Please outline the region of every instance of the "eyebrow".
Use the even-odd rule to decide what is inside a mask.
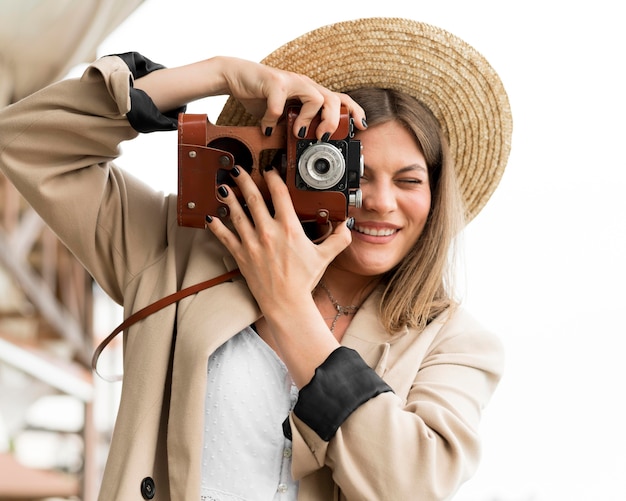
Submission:
[[[429,174],[427,167],[421,164],[412,164],[401,168],[394,172],[394,174],[402,174],[407,172],[416,171],[420,171],[427,175]],[[364,166],[364,170],[376,170],[366,164]]]
[[[395,172],[398,173],[402,173],[411,171],[416,170],[421,171],[426,174],[428,174],[428,168],[421,164],[413,164],[402,168]]]

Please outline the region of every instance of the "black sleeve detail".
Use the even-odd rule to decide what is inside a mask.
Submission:
[[[133,88],[131,80],[130,98],[131,100],[131,109],[127,114],[127,118],[132,127],[137,131],[143,133],[162,131],[176,130],[178,125],[178,113],[186,111],[186,106],[165,113],[161,113],[147,94],[141,90]],[[135,80],[139,78],[159,69],[164,69],[164,66],[154,62],[138,53],[134,52],[128,52],[121,54],[116,54],[127,64]]]
[[[292,434],[291,425],[288,416],[283,422],[282,426],[283,430],[283,434],[288,440],[292,440]]]
[[[126,52],[128,53],[115,54],[122,59],[128,67],[135,79],[140,78],[154,71],[166,68],[163,65],[156,63],[136,52]]]
[[[375,396],[393,390],[365,362],[356,351],[345,347],[340,347],[331,353],[327,359],[317,368],[311,381],[301,389],[294,410],[295,415],[317,433],[323,440],[328,441],[334,436],[337,430],[350,415],[360,406]],[[286,428],[283,423],[283,428],[286,438],[290,438],[286,432],[292,434],[288,423]]]

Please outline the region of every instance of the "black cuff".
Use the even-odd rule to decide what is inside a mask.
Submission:
[[[143,133],[162,131],[176,130],[178,125],[178,114],[186,110],[186,106],[165,113],[161,113],[155,105],[151,98],[142,90],[133,88],[131,79],[130,100],[131,98],[131,109],[127,114],[127,118],[132,127],[137,131]],[[157,70],[164,69],[164,66],[156,63],[136,52],[127,52],[129,53],[117,54],[128,66],[134,78],[137,79],[150,73]]]
[[[316,369],[315,374],[311,381],[301,389],[294,410],[295,415],[317,433],[323,440],[328,441],[334,436],[337,430],[350,415],[355,410],[370,399],[380,394],[393,390],[365,362],[356,351],[345,347],[340,347],[331,353],[327,359]],[[283,425],[283,431],[286,437],[290,439],[291,431],[288,419]]]

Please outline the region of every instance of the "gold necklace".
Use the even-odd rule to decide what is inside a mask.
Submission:
[[[341,315],[354,315],[359,309],[360,305],[354,305],[344,306],[339,304],[323,281],[319,281],[319,285],[326,293],[329,299],[336,311],[336,313],[331,324],[330,330],[332,334],[333,333],[338,320]]]

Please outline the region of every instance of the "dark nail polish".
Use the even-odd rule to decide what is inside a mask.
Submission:
[[[267,164],[269,165],[264,166],[263,170],[264,172],[268,172],[272,170],[273,170],[273,166],[271,164]]]
[[[206,215],[205,217],[205,221],[210,224],[213,220],[213,217],[210,215]]]
[[[361,122],[363,126],[363,127],[367,128],[368,126],[367,122],[365,118],[364,117],[361,121]]]
[[[304,138],[306,134],[306,130],[307,130],[305,126],[302,126],[299,130],[297,136],[300,138]]]
[[[355,224],[355,220],[354,217],[351,217],[346,220],[346,226],[351,230],[353,229]]]
[[[237,177],[240,175],[240,171],[238,167],[236,166],[235,166],[231,169],[230,173],[233,177]]]
[[[228,192],[227,188],[223,185],[222,185],[218,187],[218,193],[222,198],[226,198],[228,196]]]
[[[264,132],[265,136],[271,136],[273,131],[273,127],[267,126]]]
[[[329,132],[325,132],[327,133],[324,133],[321,139],[322,142],[328,142],[331,136],[331,133]]]

